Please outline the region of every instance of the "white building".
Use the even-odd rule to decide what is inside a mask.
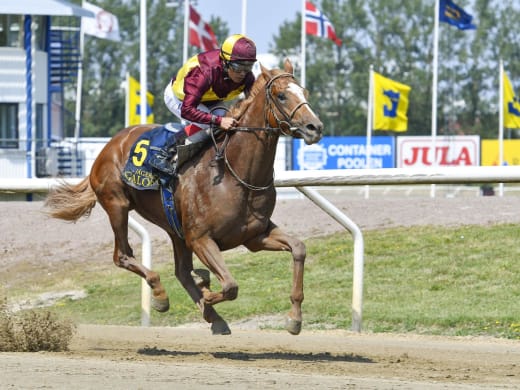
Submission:
[[[94,17],[93,13],[75,5],[62,0],[17,0],[3,2],[0,11],[0,177],[9,178],[47,176],[53,174],[70,174],[74,172],[59,172],[60,154],[68,155],[72,152],[61,147],[51,148],[52,141],[61,141],[64,135],[63,122],[64,111],[63,102],[63,92],[65,83],[76,83],[76,77],[79,61],[79,31],[75,29],[65,29],[51,25],[51,16],[78,17]],[[71,169],[70,158],[62,156],[62,160],[69,160],[67,169]]]

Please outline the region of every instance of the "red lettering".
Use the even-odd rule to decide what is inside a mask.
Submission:
[[[464,165],[468,166],[472,165],[471,160],[471,156],[469,151],[467,147],[463,147],[458,157],[453,163],[453,165]]]
[[[415,165],[419,159],[418,157],[422,154],[422,158],[421,160],[423,164],[428,165],[432,165],[427,161],[428,159],[428,147],[412,147],[412,160],[408,159],[408,158],[404,159],[404,164],[407,165]]]
[[[403,159],[403,166],[412,166],[416,165],[429,166],[433,166],[433,157],[439,166],[469,166],[473,165],[471,158],[472,156],[470,151],[467,146],[462,146],[456,158],[452,160],[449,159],[450,155],[450,150],[453,154],[457,150],[451,146],[437,146],[435,149],[435,157],[430,152],[431,147],[425,146],[415,146],[410,149],[411,156]]]
[[[441,147],[437,147],[436,150],[436,154],[438,165],[450,165],[450,163],[448,160],[449,150],[449,146],[445,146]],[[439,156],[439,151],[440,153],[440,159]]]

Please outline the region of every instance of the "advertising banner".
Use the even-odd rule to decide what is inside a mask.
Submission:
[[[416,167],[453,166],[478,166],[480,163],[480,152],[479,136],[464,136],[436,137],[435,148],[435,153],[431,136],[404,136],[397,138],[397,160],[396,164],[398,168]]]
[[[494,166],[499,165],[499,144],[498,140],[482,140],[482,155],[481,166]],[[510,140],[503,140],[503,155],[504,165],[520,165],[520,139],[514,139]]]
[[[345,136],[341,137],[324,137],[319,143],[311,145],[306,145],[303,140],[297,139],[293,139],[292,170],[346,169],[362,169],[366,168],[366,142],[367,138],[364,136]],[[393,168],[395,159],[395,137],[391,136],[377,136],[372,138],[370,155],[371,168]]]

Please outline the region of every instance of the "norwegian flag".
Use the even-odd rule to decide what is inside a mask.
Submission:
[[[189,38],[189,43],[194,46],[198,47],[205,51],[214,49],[218,49],[219,47],[216,37],[209,24],[204,21],[199,14],[190,4]]]
[[[305,6],[305,16],[306,32],[307,34],[330,39],[336,43],[339,47],[342,43],[342,42],[336,35],[334,28],[328,18],[309,1],[306,1]]]

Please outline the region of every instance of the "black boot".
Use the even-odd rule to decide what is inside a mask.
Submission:
[[[166,140],[163,148],[154,147],[150,147],[150,151],[149,164],[158,171],[160,181],[163,185],[167,185],[176,174],[177,166],[176,162],[177,146],[183,144],[186,138],[186,134],[183,129],[179,131],[175,132]]]
[[[156,148],[150,148],[151,155],[149,159],[149,164],[158,171],[167,175],[172,176],[175,174],[175,167],[172,163],[172,158],[176,152],[176,148],[170,148],[167,150]]]

